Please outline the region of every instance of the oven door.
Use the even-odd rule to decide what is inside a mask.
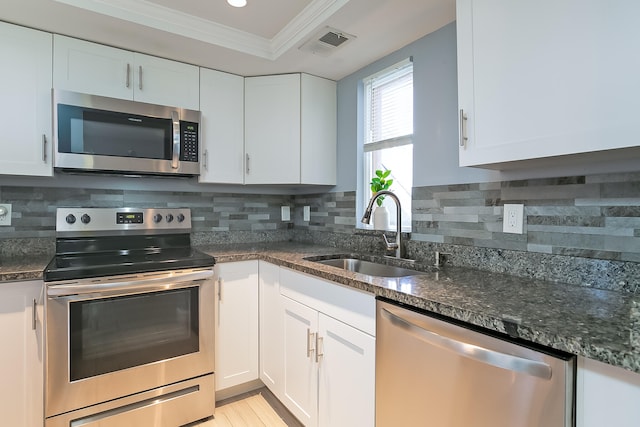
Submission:
[[[81,280],[48,284],[46,306],[46,416],[51,417],[66,412],[212,373],[214,366],[214,289],[212,268],[177,271]]]

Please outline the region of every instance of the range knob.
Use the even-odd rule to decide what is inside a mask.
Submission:
[[[83,214],[81,217],[81,221],[83,224],[87,224],[90,223],[91,219],[91,217],[87,214]]]
[[[184,214],[180,213],[177,216],[177,221],[179,222],[183,222],[185,218]]]
[[[167,213],[165,220],[169,223],[173,221],[174,217],[170,212],[168,215]]]
[[[153,220],[156,224],[157,223],[161,222],[163,217],[162,216],[161,214],[156,214],[153,216]]]
[[[75,215],[71,214],[68,214],[65,219],[65,221],[69,224],[74,224],[76,222],[76,218]]]

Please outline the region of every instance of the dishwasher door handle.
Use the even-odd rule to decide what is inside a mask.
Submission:
[[[545,363],[520,357],[507,354],[460,341],[435,333],[415,324],[396,313],[386,308],[381,308],[381,315],[395,325],[401,328],[422,340],[428,343],[474,360],[500,368],[522,373],[548,380],[552,377],[552,367]]]

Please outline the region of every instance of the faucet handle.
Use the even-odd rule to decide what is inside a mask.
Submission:
[[[389,242],[388,238],[387,238],[386,234],[382,233],[383,237],[386,244],[387,250],[394,250],[398,248],[398,244],[396,240],[396,242]]]

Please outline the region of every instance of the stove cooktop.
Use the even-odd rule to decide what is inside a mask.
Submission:
[[[60,208],[57,212],[57,225],[56,254],[43,271],[44,282],[48,282],[181,269],[211,267],[216,263],[213,257],[191,247],[190,240],[190,211],[186,209],[152,209],[124,208],[114,209],[106,208],[64,209]]]

